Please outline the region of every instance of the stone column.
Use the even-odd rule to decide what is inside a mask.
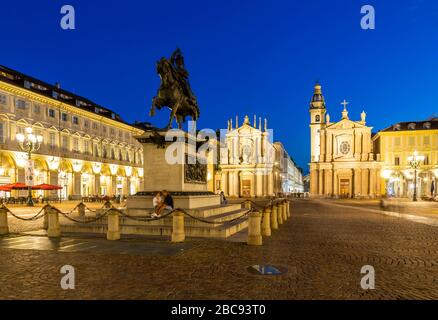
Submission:
[[[333,173],[331,169],[326,169],[325,172],[325,191],[324,195],[327,196],[331,196],[329,195],[333,194],[333,184],[332,177]]]
[[[260,173],[256,175],[257,181],[257,189],[256,196],[258,197],[262,197],[263,195],[263,175]]]
[[[228,185],[228,173],[226,171],[222,171],[221,176],[221,188],[225,195],[228,196],[229,196],[228,188],[227,183]]]
[[[369,195],[369,169],[365,168],[360,171],[362,171],[361,184],[361,193],[362,197],[365,197]]]
[[[333,135],[329,134],[327,136],[327,143],[326,160],[324,161],[329,162],[332,160],[333,147],[332,149],[333,141],[332,136]]]
[[[320,152],[319,161],[321,162],[325,162],[326,146],[326,135],[325,130],[324,132],[320,134]]]
[[[354,170],[353,180],[354,182],[354,189],[353,193],[354,197],[358,197],[361,192],[361,170],[357,168],[355,169]]]
[[[81,196],[81,173],[79,172],[74,172],[73,175],[73,194],[76,198],[80,198]]]
[[[95,195],[99,195],[101,194],[100,185],[100,176],[101,178],[100,174],[95,174],[94,177],[94,193]]]
[[[310,191],[311,195],[316,196],[318,193],[318,171],[315,169],[311,169],[310,172]]]
[[[318,184],[318,194],[320,195],[324,195],[324,169],[320,169],[319,171]]]
[[[370,178],[369,180],[370,184],[369,191],[370,191],[370,195],[373,199],[376,195],[376,188],[375,169],[370,169],[370,175],[369,173]]]
[[[381,176],[380,169],[376,170],[376,181],[377,181],[376,186],[377,190],[376,188],[376,194],[379,196],[381,196],[381,179],[382,181]]]
[[[110,177],[111,183],[110,181],[111,185],[111,189],[108,193],[110,194],[108,195],[116,195],[117,183],[117,176],[115,175],[111,175],[111,179]]]
[[[277,215],[278,213],[276,204],[271,207],[271,229],[275,230],[278,229],[278,219]]]
[[[274,187],[273,176],[274,174],[273,169],[271,173],[269,173],[268,178],[268,196],[272,196],[274,192]]]
[[[126,177],[126,189],[127,189],[125,194],[129,196],[131,191],[131,182],[130,177]]]

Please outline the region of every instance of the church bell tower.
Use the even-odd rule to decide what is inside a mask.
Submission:
[[[318,162],[320,155],[321,151],[320,140],[320,133],[321,129],[325,128],[326,122],[325,118],[326,116],[326,107],[324,98],[322,94],[321,85],[317,82],[314,87],[314,93],[311,99],[309,113],[310,111],[311,149],[311,162]]]

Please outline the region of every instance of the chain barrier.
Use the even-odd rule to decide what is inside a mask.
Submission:
[[[107,208],[103,213],[99,215],[94,218],[85,220],[80,220],[73,218],[67,213],[62,212],[60,209],[53,207],[51,207],[55,210],[60,214],[62,215],[67,219],[73,222],[85,224],[92,223],[97,221],[108,215],[109,211],[114,210],[114,208]]]
[[[3,208],[7,210],[7,212],[11,214],[14,217],[19,220],[26,221],[35,221],[40,219],[44,217],[45,212],[44,211],[47,206],[47,205],[43,207],[42,207],[40,211],[34,216],[29,218],[24,218],[19,216],[15,214],[8,208],[4,206]],[[44,212],[43,214],[40,213]]]

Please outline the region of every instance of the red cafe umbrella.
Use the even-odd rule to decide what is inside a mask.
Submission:
[[[29,186],[25,184],[20,182],[10,184],[4,185],[3,184],[2,188],[6,188],[12,190],[27,190]]]
[[[1,186],[0,187],[0,191],[10,192],[11,190],[11,188],[9,188],[5,185]]]
[[[63,187],[58,185],[44,184],[38,184],[40,185],[33,186],[32,189],[37,190],[59,190],[63,189]]]

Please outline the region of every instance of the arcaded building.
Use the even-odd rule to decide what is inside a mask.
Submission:
[[[34,161],[34,184],[48,183],[63,186],[60,195],[65,199],[76,199],[82,196],[101,195],[125,195],[134,194],[139,190],[143,180],[142,153],[142,145],[133,137],[144,131],[126,122],[116,113],[89,100],[63,89],[58,85],[53,85],[0,65],[0,185],[15,182],[24,182],[24,167],[27,156],[21,149],[16,137],[20,133],[24,133],[29,126],[35,134],[42,135],[43,139],[40,149],[31,156]],[[44,191],[35,191],[36,196]]]

